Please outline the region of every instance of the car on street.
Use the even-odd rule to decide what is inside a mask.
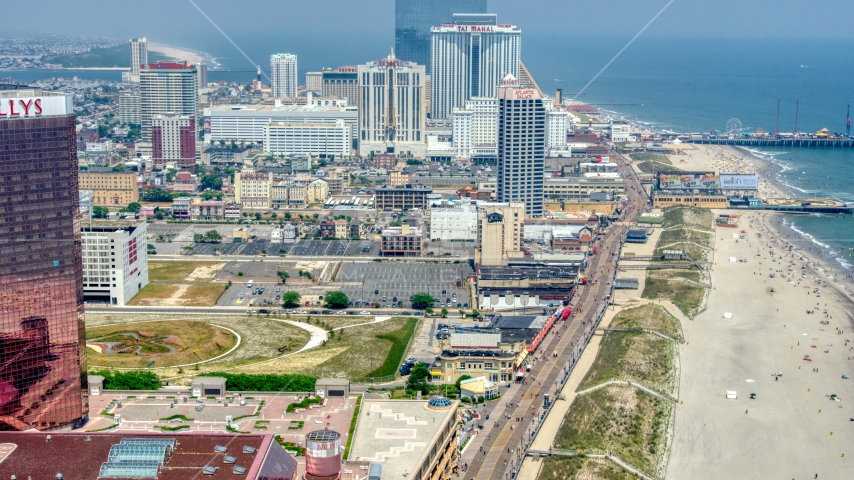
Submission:
[[[366,311],[362,311],[358,313],[361,315],[370,315],[370,312]]]
[[[331,310],[324,310],[323,309],[322,314],[329,315],[333,313]]]

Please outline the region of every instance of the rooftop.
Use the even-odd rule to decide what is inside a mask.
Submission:
[[[434,444],[440,435],[444,434],[446,428],[454,428],[457,401],[452,402],[450,407],[430,407],[427,400],[363,400],[352,446],[351,459],[369,461],[382,464],[383,478],[402,479],[415,472],[423,463],[430,450],[428,447]]]
[[[13,433],[0,432],[0,444],[10,444],[16,446],[0,464],[0,478],[9,478],[13,475],[20,479],[53,479],[60,472],[66,479],[97,479],[103,464],[107,462],[112,448],[124,439],[135,438],[164,441],[175,439],[175,449],[160,471],[157,480],[183,480],[201,473],[204,466],[216,467],[215,473],[204,475],[204,478],[221,479],[235,479],[248,478],[253,465],[260,466],[272,437],[267,438],[263,435],[236,435],[224,434],[160,435],[152,434],[124,435],[117,434]],[[233,473],[233,466],[245,467],[247,473],[240,475]],[[226,455],[236,457],[235,464],[226,464],[223,460]],[[224,452],[215,452],[215,446],[227,446]],[[244,453],[244,446],[252,447],[252,453]]]

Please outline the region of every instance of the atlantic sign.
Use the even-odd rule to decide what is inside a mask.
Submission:
[[[725,190],[758,190],[758,175],[742,174],[721,174],[720,176],[721,188]]]
[[[50,95],[52,96],[34,97],[0,98],[0,119],[29,118],[33,118],[45,116],[66,115],[72,112],[71,99],[71,95]]]

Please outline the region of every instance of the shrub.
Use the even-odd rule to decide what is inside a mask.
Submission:
[[[234,391],[288,392],[313,392],[315,388],[316,377],[298,374],[242,374],[219,372],[212,372],[206,375],[213,376],[220,376],[226,378],[228,389]]]
[[[161,387],[161,383],[157,375],[150,371],[132,370],[134,371],[122,371],[103,370],[90,372],[93,375],[99,375],[104,377],[104,390],[156,390]]]

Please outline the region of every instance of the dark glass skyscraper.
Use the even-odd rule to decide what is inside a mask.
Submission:
[[[82,261],[75,119],[70,95],[19,86],[0,85],[0,430],[48,429],[73,423],[82,417],[88,406],[85,391],[86,375]]]
[[[497,89],[499,109],[498,131],[497,198],[498,202],[524,202],[526,218],[541,217],[543,213],[543,197],[545,142],[545,124],[546,110],[539,92],[534,88],[521,87],[519,81],[511,75],[507,75],[501,82],[502,86]]]
[[[487,0],[395,0],[395,53],[398,59],[413,62],[427,67],[428,75],[431,71],[430,60],[431,36],[430,27],[453,23],[453,13],[486,13],[487,5]]]

